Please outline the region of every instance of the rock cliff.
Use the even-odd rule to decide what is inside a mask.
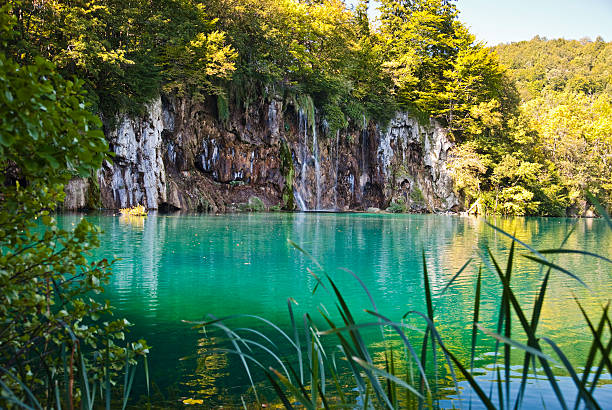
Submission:
[[[453,190],[452,180],[446,167],[447,154],[452,145],[443,129],[434,122],[424,126],[405,113],[400,113],[384,128],[364,118],[361,124],[352,125],[349,129],[332,132],[314,111],[306,112],[293,102],[278,98],[250,104],[247,108],[231,109],[223,122],[219,120],[217,101],[213,98],[200,102],[163,96],[149,104],[145,115],[138,118],[121,117],[116,119],[114,126],[106,125],[105,130],[114,159],[106,162],[93,181],[73,181],[67,187],[64,207],[70,209],[83,208],[93,201],[87,195],[90,186],[99,187],[99,202],[103,208],[113,209],[141,204],[150,209],[180,209],[219,212],[228,211],[256,195],[268,206],[278,205],[287,209],[314,210],[363,210],[373,207],[384,209],[392,202],[400,203],[411,211],[446,211],[459,209],[460,202]]]

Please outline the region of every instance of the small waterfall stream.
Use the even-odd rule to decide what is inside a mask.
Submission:
[[[307,117],[303,110],[299,109],[298,113],[299,129],[299,141],[300,149],[299,151],[301,167],[300,176],[300,185],[294,189],[294,196],[296,199],[300,211],[307,211],[308,207],[304,199],[303,193],[305,190],[307,185],[306,181],[307,165],[307,158],[308,154],[307,149]]]
[[[360,195],[363,195],[365,186],[368,180],[366,153],[367,149],[368,135],[366,115],[363,115],[363,119],[361,137],[361,174],[359,180]]]
[[[336,130],[335,153],[335,172],[334,195],[334,210],[338,211],[338,206],[337,202],[338,196],[338,184],[339,162],[339,139],[340,129]]]
[[[319,150],[317,137],[316,126],[314,120],[312,125],[313,145],[313,155],[315,171],[315,185],[316,190],[315,195],[316,195],[315,210],[321,210],[320,195],[320,184],[321,174],[319,158]]]

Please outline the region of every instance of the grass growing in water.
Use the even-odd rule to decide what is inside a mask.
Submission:
[[[261,371],[265,375],[278,401],[288,408],[335,408],[339,407],[380,408],[409,408],[438,407],[441,400],[449,395],[445,383],[453,387],[462,407],[522,408],[532,377],[542,379],[549,385],[554,403],[546,403],[564,409],[584,407],[594,409],[602,408],[606,403],[599,403],[594,395],[600,380],[611,375],[612,326],[608,304],[602,307],[596,320],[586,314],[579,299],[575,299],[590,333],[590,347],[583,363],[573,365],[556,343],[537,332],[553,271],[570,277],[582,286],[587,286],[576,274],[554,261],[554,257],[575,254],[596,258],[611,264],[609,259],[588,251],[563,249],[569,234],[557,249],[537,250],[491,224],[492,228],[509,238],[511,245],[508,257],[502,264],[489,249],[482,259],[476,280],[469,359],[462,358],[450,345],[443,331],[436,327],[434,300],[429,282],[426,257],[423,253],[423,285],[425,293],[426,312],[409,311],[397,322],[381,315],[365,284],[353,274],[369,297],[371,306],[364,310],[373,320],[363,323],[358,323],[338,286],[316,261],[317,273],[309,271],[316,281],[315,291],[325,291],[333,295],[336,313],[332,315],[324,306],[318,309],[326,327],[316,325],[309,313],[303,316],[303,331],[293,312],[293,299],[287,299],[291,328],[286,332],[265,318],[249,315],[214,318],[195,323],[196,327],[208,329],[215,328],[227,337],[226,343],[206,354],[235,354],[241,362],[257,403],[267,400],[255,378],[255,371]],[[543,277],[533,304],[520,303],[512,287],[513,270],[518,258],[527,258],[540,265]],[[483,276],[488,272],[492,273],[502,286],[502,296],[499,303],[496,327],[492,329],[483,326],[480,312]],[[496,379],[484,385],[474,364],[478,346],[485,339],[494,341],[492,373]],[[247,317],[264,324],[283,339],[291,352],[279,348],[265,334],[255,329],[233,329],[226,324],[239,317]],[[375,348],[365,342],[364,331],[379,328],[383,341]],[[559,366],[575,386],[571,391],[559,384]],[[473,261],[469,260],[451,279],[438,296],[446,292]],[[517,371],[511,364],[513,356],[522,360],[515,383],[510,381]],[[459,383],[470,384],[470,394],[461,393]],[[425,324],[424,330],[414,327],[415,319]],[[307,252],[291,242],[293,246],[308,256]],[[612,222],[606,217],[611,230]]]

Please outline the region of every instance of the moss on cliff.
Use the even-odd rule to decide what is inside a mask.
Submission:
[[[101,193],[100,188],[97,177],[96,172],[92,171],[91,175],[88,179],[88,186],[87,190],[86,205],[85,203],[87,209],[99,209],[102,207],[101,198]]]
[[[280,160],[281,172],[285,180],[283,188],[282,197],[283,209],[288,210],[295,210],[295,200],[293,190],[293,182],[295,174],[291,152],[287,143],[284,139],[281,141],[280,152]]]

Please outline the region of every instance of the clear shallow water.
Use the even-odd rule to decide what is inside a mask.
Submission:
[[[468,363],[475,282],[481,257],[490,248],[504,267],[510,240],[486,225],[482,219],[435,215],[303,214],[268,214],[206,215],[150,215],[145,219],[129,220],[107,214],[86,217],[103,228],[102,245],[95,257],[122,258],[114,264],[114,274],[104,296],[117,308],[117,315],[126,317],[135,325],[129,334],[132,339],[145,338],[153,347],[150,358],[151,379],[163,390],[173,385],[183,397],[205,398],[210,403],[218,403],[228,399],[237,400],[249,384],[239,361],[221,354],[207,358],[200,355],[218,339],[201,334],[182,321],[201,320],[209,313],[219,317],[242,313],[261,315],[289,331],[287,298],[292,297],[300,304],[294,308],[299,321],[306,311],[322,323],[316,308],[323,303],[331,312],[334,300],[322,290],[312,295],[316,281],[306,268],[319,272],[312,261],[286,241],[291,239],[312,255],[333,278],[351,307],[358,321],[373,321],[363,310],[371,306],[366,294],[347,269],[358,274],[370,291],[381,313],[397,321],[409,310],[425,311],[421,251],[425,251],[436,308],[436,321],[444,339],[456,354]],[[611,266],[605,262],[581,256],[564,256],[563,266],[575,272],[590,286],[588,290],[562,273],[553,273],[538,333],[554,339],[576,366],[585,362],[588,336],[580,312],[572,298],[575,294],[593,316],[612,295]],[[612,235],[602,220],[583,220],[548,218],[491,219],[495,224],[538,249],[557,247],[573,226],[575,230],[565,248],[590,250],[612,258]],[[538,265],[520,257],[512,279],[513,287],[522,302],[531,307],[543,276]],[[501,291],[495,275],[483,264],[483,296],[481,314],[485,326],[494,330]],[[493,360],[488,354],[495,344],[481,333],[478,366],[484,368]],[[452,276],[470,257],[475,260],[445,294],[439,295]],[[264,331],[263,326],[250,319],[238,319],[227,323],[235,327],[250,326]],[[65,229],[77,223],[82,215],[66,214],[58,218]],[[556,402],[544,389],[540,389],[552,408]],[[601,393],[612,400],[612,391],[602,388]],[[273,333],[266,331],[275,342],[283,342]],[[516,363],[522,362],[522,357],[517,351]],[[290,353],[279,343],[280,352]],[[198,357],[180,361],[185,356]]]

